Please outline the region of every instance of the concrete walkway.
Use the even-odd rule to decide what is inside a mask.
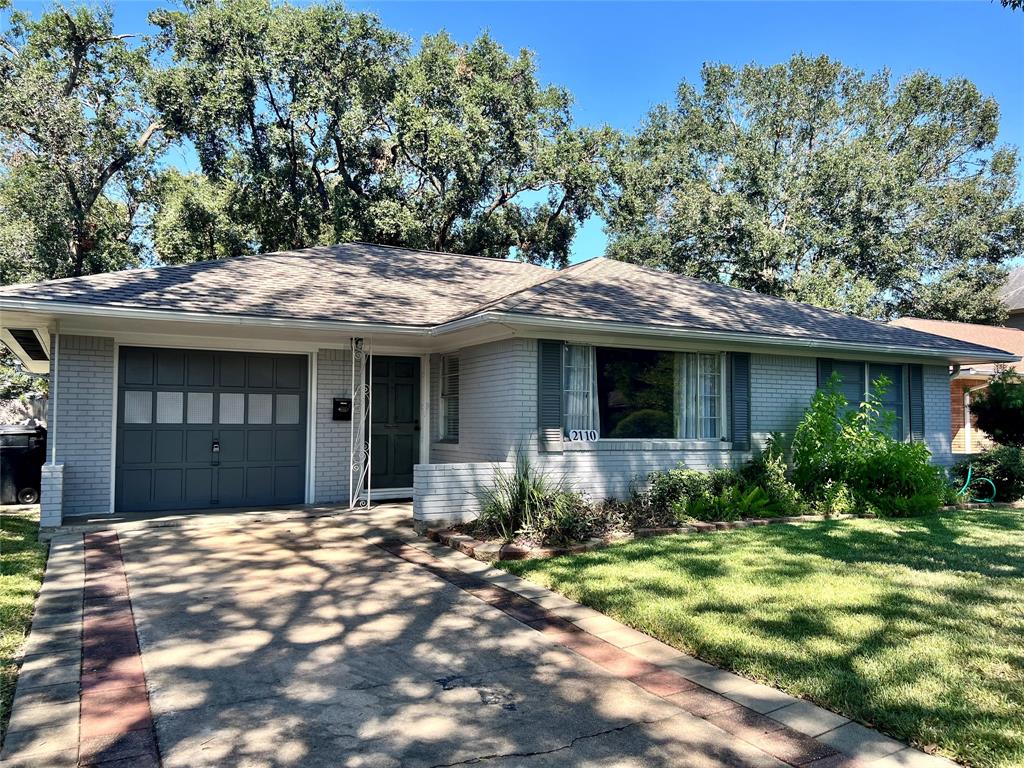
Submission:
[[[1,765],[274,766],[449,766],[480,763],[515,766],[848,766],[934,765],[935,759],[872,732],[845,734],[864,754],[807,733],[840,733],[854,724],[820,719],[831,713],[781,698],[784,694],[724,674],[554,594],[393,526],[405,509],[381,507],[361,518],[319,517],[226,527],[206,525],[122,530],[93,539],[55,539],[46,581],[58,598],[65,632],[47,634],[45,605],[29,645],[68,655],[53,679],[23,675]],[[84,614],[120,609],[113,552],[121,554],[145,680],[146,708],[134,697],[129,712],[97,710],[82,682],[81,704],[65,691],[59,701],[45,694],[68,683],[82,636],[73,631],[89,583]],[[114,661],[98,659],[100,680],[113,673],[102,664],[129,665],[133,645],[120,635]],[[83,579],[82,555],[114,572]],[[793,727],[761,713],[789,709]],[[686,658],[694,664],[688,671],[700,684],[680,672]]]

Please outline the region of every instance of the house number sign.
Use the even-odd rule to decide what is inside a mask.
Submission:
[[[597,441],[599,438],[598,430],[569,430],[569,440],[572,442],[582,441],[589,442]]]

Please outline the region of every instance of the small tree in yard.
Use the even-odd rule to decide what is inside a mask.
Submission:
[[[1013,369],[1004,369],[991,379],[987,388],[979,393],[971,402],[970,409],[976,419],[977,427],[988,434],[999,444],[1024,448],[1024,378]]]

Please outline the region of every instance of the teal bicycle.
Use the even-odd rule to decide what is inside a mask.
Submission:
[[[969,502],[980,503],[990,503],[995,501],[996,495],[996,487],[994,483],[991,479],[984,477],[973,478],[973,466],[969,465],[965,482],[962,488],[958,492],[958,496],[964,496]],[[971,484],[980,485],[986,492],[985,484],[991,488],[991,492],[988,496],[981,498],[974,496],[971,491]]]

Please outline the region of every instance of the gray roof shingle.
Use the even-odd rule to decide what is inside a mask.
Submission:
[[[665,328],[913,348],[924,351],[1003,352],[991,348],[838,313],[821,308],[599,257],[558,272],[520,262],[358,243],[349,243],[177,266],[152,268],[0,287],[0,304],[10,299],[236,316],[333,321],[427,328],[488,311],[543,318],[600,321]]]

